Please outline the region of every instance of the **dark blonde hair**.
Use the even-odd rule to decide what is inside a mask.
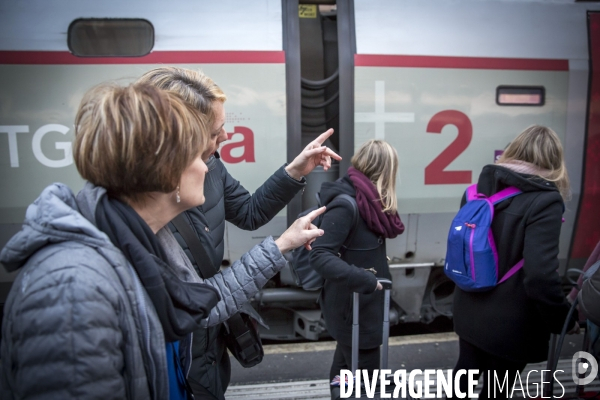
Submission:
[[[548,171],[542,178],[555,183],[565,201],[570,197],[570,185],[567,170],[564,162],[563,147],[558,135],[551,129],[547,127],[538,125],[534,125],[529,127],[522,132],[511,142],[497,162],[498,163],[509,163],[514,160],[523,161],[530,163],[540,168]]]
[[[212,105],[215,101],[226,102],[226,96],[218,85],[209,77],[202,72],[178,67],[167,66],[156,68],[147,72],[139,78],[138,83],[143,83],[152,85],[161,89],[174,92],[202,113],[209,117],[209,125],[214,122],[215,116],[213,112]]]
[[[178,185],[183,172],[208,145],[209,135],[206,126],[207,118],[176,95],[146,84],[136,84],[124,87],[113,84],[103,84],[88,91],[84,96],[78,110],[75,121],[74,162],[81,176],[92,183],[105,188],[110,196],[123,198],[132,202],[143,202],[150,191],[168,193],[174,191]]]
[[[397,212],[396,179],[398,168],[398,156],[396,150],[388,143],[382,140],[378,140],[372,139],[362,145],[350,160],[353,167],[367,176],[376,187],[380,197],[384,212],[393,213]]]

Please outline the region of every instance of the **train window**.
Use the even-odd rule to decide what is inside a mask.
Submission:
[[[544,87],[538,86],[498,86],[496,92],[496,104],[503,106],[512,106],[516,105],[521,106],[543,106],[545,102],[545,91]]]
[[[68,46],[73,55],[84,57],[137,57],[147,55],[152,50],[154,43],[154,28],[149,21],[142,19],[76,19],[70,25],[68,31]]]

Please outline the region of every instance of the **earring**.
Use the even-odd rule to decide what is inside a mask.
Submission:
[[[181,199],[180,198],[180,188],[178,184],[177,188],[176,197],[176,202],[179,203],[180,203]]]

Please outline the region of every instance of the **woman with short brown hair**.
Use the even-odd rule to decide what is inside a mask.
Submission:
[[[243,274],[246,279],[233,286],[223,284],[219,278],[204,281],[198,277],[166,225],[175,215],[204,203],[203,183],[207,169],[201,156],[207,144],[206,118],[177,96],[148,85],[103,85],[86,93],[77,113],[74,156],[78,170],[88,182],[76,196],[64,184],[51,184],[28,209],[23,229],[11,239],[0,254],[0,260],[8,271],[19,271],[5,305],[2,335],[0,385],[2,394],[9,399],[34,398],[137,399],[177,400],[193,398],[186,378],[190,361],[191,332],[203,326],[218,324],[232,314],[286,263],[282,253],[312,240],[323,231],[311,229],[310,217],[298,220],[277,241],[269,237],[234,264],[225,274]]]

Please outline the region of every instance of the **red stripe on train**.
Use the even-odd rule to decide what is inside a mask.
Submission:
[[[553,71],[569,71],[569,66],[568,60],[544,59],[491,58],[459,57],[423,56],[395,55],[385,55],[355,54],[355,66],[390,67],[438,68],[473,69],[518,70]]]
[[[281,51],[155,51],[145,56],[139,57],[77,57],[66,51],[0,51],[0,64],[48,65],[70,64],[75,65],[114,64],[152,64],[219,63],[230,64],[241,63],[263,63],[267,64],[278,63],[285,63],[285,53]]]

